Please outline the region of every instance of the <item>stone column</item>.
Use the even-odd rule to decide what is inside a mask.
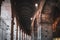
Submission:
[[[51,15],[50,15],[52,10],[50,5],[46,4],[43,11],[42,15],[41,28],[41,40],[52,40],[52,32],[53,34],[52,29],[52,19]]]
[[[11,4],[10,4],[10,0],[5,0],[2,2],[2,4],[1,4],[1,17],[4,20],[5,24],[6,24],[5,26],[3,26],[3,30],[4,30],[4,27],[7,27],[5,29],[6,36],[3,36],[6,37],[6,40],[10,40],[11,37],[10,33],[11,34],[11,20],[12,18],[11,18]],[[6,25],[8,25],[6,26]],[[4,24],[3,25],[4,25]],[[3,33],[4,34],[4,33]]]

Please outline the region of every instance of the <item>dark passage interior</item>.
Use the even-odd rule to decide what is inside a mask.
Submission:
[[[12,4],[13,4],[16,11],[16,15],[17,14],[19,18],[19,22],[20,22],[22,27],[21,27],[24,31],[30,35],[31,33],[31,22],[30,18],[34,15],[35,9],[36,11],[35,3],[38,3],[39,5],[39,0],[16,0],[18,1],[14,0],[12,2]],[[59,6],[60,2],[59,0],[48,0],[50,1],[47,0],[46,3],[47,5],[47,3],[51,4],[52,10],[51,14],[49,15],[51,15],[53,19],[53,23],[59,16],[60,18],[60,4]],[[60,35],[59,33],[60,29],[59,31],[60,27],[60,22],[59,20],[56,30],[58,31],[54,32],[54,34],[55,36],[53,37],[58,36]],[[56,4],[58,5],[55,5]],[[55,35],[55,33],[56,33],[56,34]]]
[[[31,35],[31,18],[34,14],[36,10],[35,3],[38,3],[39,6],[39,1],[41,0],[11,0],[12,5],[16,12],[16,16],[17,15],[19,19],[19,23],[21,24],[21,29],[23,29],[23,31],[27,33],[29,35]],[[60,0],[46,0],[45,7],[47,5],[51,5],[49,6],[53,9],[51,9],[51,13],[48,15],[52,16],[50,17],[54,19],[51,20],[54,21],[51,23],[54,23],[57,18],[60,18]],[[53,37],[60,37],[60,19],[57,24],[56,30],[57,31],[53,32]],[[44,9],[43,7],[43,10],[45,10],[50,11],[48,9]],[[1,3],[2,0],[0,1],[0,5]],[[41,12],[43,13],[43,11]]]

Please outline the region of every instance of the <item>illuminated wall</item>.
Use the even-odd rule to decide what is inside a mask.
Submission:
[[[1,23],[2,26],[0,27],[2,27],[6,30],[3,31],[6,31],[2,33],[4,33],[2,36],[6,37],[7,40],[10,40],[11,36],[10,38],[11,32],[11,7],[10,0],[6,0],[2,2],[1,7],[1,19],[4,20],[5,24],[7,25],[4,25],[4,23]],[[6,34],[6,36],[3,35]],[[4,38],[3,40],[5,40]],[[2,22],[2,21],[1,20],[1,22]],[[1,31],[0,30],[0,32],[1,32]]]

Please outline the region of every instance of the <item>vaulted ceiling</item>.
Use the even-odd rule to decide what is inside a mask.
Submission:
[[[33,15],[36,8],[35,7],[35,3],[38,3],[39,0],[16,0],[18,1],[15,0],[15,2],[12,1],[13,4],[16,10],[17,14],[15,15],[18,15],[19,19],[19,21],[22,27],[21,27],[26,33],[31,34],[31,20],[30,19]]]
[[[39,4],[40,0],[11,0],[12,1],[12,4],[16,11],[16,15],[19,17],[19,21],[22,27],[21,27],[27,33],[30,35],[31,34],[31,21],[30,18],[34,15],[35,9],[37,8],[35,7],[35,3],[38,3]],[[53,3],[54,4],[54,3],[57,4],[57,6],[55,5],[55,6],[52,6],[54,8],[52,9],[52,14],[51,15],[53,16],[53,18],[55,20],[56,17],[58,17],[58,14],[57,13],[59,13],[60,10],[60,7],[58,5],[59,5],[59,2],[58,2],[59,0],[49,0],[49,1],[48,0],[46,1],[46,4],[50,3],[50,4]],[[49,2],[47,3],[47,2]],[[55,6],[56,6],[56,7]]]

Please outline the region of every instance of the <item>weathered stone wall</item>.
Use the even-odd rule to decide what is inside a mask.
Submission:
[[[1,7],[1,24],[0,29],[1,37],[0,35],[1,39],[2,40],[10,40],[11,36],[10,38],[11,30],[11,7],[10,0],[6,0],[2,2]]]

